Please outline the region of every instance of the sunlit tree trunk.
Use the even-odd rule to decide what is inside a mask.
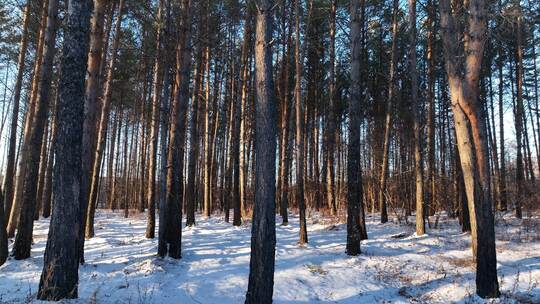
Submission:
[[[255,171],[255,193],[252,228],[250,263],[250,271],[245,304],[272,304],[274,270],[276,237],[275,232],[275,184],[276,174],[275,169],[276,139],[276,107],[274,91],[272,60],[272,47],[271,43],[273,32],[273,0],[258,0],[256,4],[255,57],[255,66],[256,72],[255,79],[256,99],[255,128],[260,131],[255,133],[255,146],[254,151],[256,156]]]
[[[458,16],[450,9],[450,0],[440,0],[441,23],[446,69],[450,90],[458,148],[470,212],[473,254],[476,258],[476,291],[479,296],[485,298],[499,297],[495,243],[494,220],[491,198],[489,164],[489,155],[486,134],[486,128],[482,104],[478,97],[478,86],[480,70],[486,36],[486,17],[485,4],[483,0],[473,0],[468,3],[467,25],[456,24]],[[458,38],[459,30],[463,30],[464,46],[460,44]]]
[[[425,233],[424,212],[424,190],[422,152],[422,135],[419,115],[418,114],[418,76],[416,66],[416,0],[408,0],[409,22],[409,70],[411,82],[411,101],[413,124],[414,141],[415,187],[416,213],[416,235],[422,235]]]
[[[85,234],[87,238],[92,238],[94,235],[94,218],[98,195],[98,189],[101,165],[104,152],[111,107],[112,93],[112,85],[120,36],[121,32],[121,26],[124,10],[125,0],[120,0],[118,7],[118,11],[117,18],[114,30],[114,37],[111,47],[111,55],[108,65],[104,91],[102,101],[101,110],[95,155],[92,172],[92,180],[90,202],[86,215]],[[110,175],[112,171],[107,171],[110,180],[112,176]],[[84,256],[81,254],[82,262],[84,261]],[[81,253],[83,252],[84,248],[81,248]]]
[[[19,221],[17,227],[17,233],[13,247],[13,254],[16,259],[25,259],[30,257],[33,229],[33,221],[36,204],[36,199],[39,170],[41,148],[43,143],[43,133],[45,129],[50,98],[50,91],[52,76],[53,61],[55,53],[56,30],[57,26],[58,0],[50,0],[48,3],[47,20],[44,35],[44,44],[43,53],[38,85],[37,86],[35,110],[32,123],[29,132],[28,143],[29,147],[26,160],[21,199],[22,204]]]

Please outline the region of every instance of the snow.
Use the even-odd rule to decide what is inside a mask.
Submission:
[[[298,245],[298,218],[292,215],[289,226],[277,226],[277,237],[274,303],[540,303],[540,217],[517,221],[509,214],[497,218],[497,246],[499,279],[502,295],[501,299],[485,301],[475,295],[474,270],[471,260],[470,235],[461,233],[457,221],[441,217],[438,229],[428,229],[428,235],[416,237],[413,223],[392,223],[380,224],[377,217],[367,216],[369,240],[362,241],[362,254],[352,258],[345,254],[345,225],[315,214],[308,222],[309,245],[302,247]],[[79,299],[63,303],[243,303],[247,287],[250,245],[250,223],[235,227],[216,216],[208,219],[197,217],[197,226],[183,229],[183,258],[179,260],[156,258],[157,239],[145,239],[145,214],[138,214],[126,219],[119,213],[101,211],[96,214],[96,237],[86,241],[86,264],[80,267]],[[35,299],[42,267],[49,220],[41,219],[35,223],[32,258],[21,261],[9,260],[0,269],[0,303],[40,303]]]

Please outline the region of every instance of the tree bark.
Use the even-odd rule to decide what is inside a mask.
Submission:
[[[295,25],[295,68],[296,72],[295,79],[295,105],[296,109],[295,113],[296,119],[295,135],[296,143],[295,147],[296,161],[296,181],[297,185],[296,198],[299,210],[299,220],[300,224],[299,235],[299,244],[302,245],[308,243],[307,227],[306,222],[306,213],[304,171],[304,166],[305,160],[304,153],[305,149],[304,132],[304,114],[301,85],[302,79],[302,68],[303,55],[301,58],[300,49],[300,0],[295,0],[295,16],[296,20]]]
[[[52,194],[52,176],[54,164],[54,144],[56,140],[57,129],[56,112],[56,107],[58,96],[58,91],[55,97],[54,105],[52,106],[51,123],[51,131],[50,146],[48,154],[47,165],[47,169],[45,175],[45,180],[42,200],[43,210],[42,217],[46,218],[50,217]]]
[[[415,191],[416,209],[416,234],[419,236],[425,234],[424,209],[424,196],[423,173],[422,150],[421,144],[422,142],[422,137],[420,119],[418,116],[418,76],[416,66],[416,0],[408,0],[409,22],[409,70],[411,82],[411,107],[413,122],[414,144]]]
[[[329,105],[327,135],[326,134],[327,144],[327,156],[326,163],[327,161],[326,178],[327,184],[326,194],[328,207],[332,215],[336,215],[337,213],[335,182],[335,172],[334,163],[335,153],[336,125],[336,113],[335,74],[335,45],[336,23],[337,0],[333,0],[331,3],[330,12],[330,43],[329,47],[330,65],[329,76],[330,80],[329,87],[329,99],[330,103]]]
[[[17,157],[19,161],[17,175],[13,174],[16,179],[13,191],[14,196],[11,203],[11,210],[7,227],[8,237],[13,237],[15,233],[15,228],[17,227],[21,210],[23,205],[22,200],[26,171],[30,137],[34,119],[35,105],[36,103],[40,72],[42,67],[45,31],[46,29],[48,9],[48,0],[42,2],[42,8],[39,37],[36,52],[31,89],[24,121],[24,128],[21,134],[19,157]]]
[[[249,281],[245,304],[272,304],[274,270],[276,237],[275,232],[275,177],[276,129],[276,107],[274,95],[274,89],[272,65],[272,47],[271,43],[273,31],[273,0],[257,0],[256,17],[255,67],[256,71],[255,80],[255,85],[257,97],[255,107],[256,111],[255,120],[256,131],[255,138],[255,153],[256,157],[255,174],[255,195],[252,228]]]
[[[4,203],[3,194],[0,194],[0,267],[4,264],[7,259],[8,255],[8,240],[6,228],[6,224],[4,210]]]
[[[191,27],[190,0],[182,0],[182,8],[180,30],[180,38],[177,47],[176,66],[176,90],[173,105],[172,116],[170,121],[169,140],[169,148],[167,158],[167,168],[165,208],[160,208],[160,224],[165,226],[160,232],[158,244],[158,255],[162,257],[167,255],[173,258],[177,259],[181,258],[181,230],[183,190],[183,171],[184,163],[183,159],[184,151],[186,115],[189,97],[189,78],[191,67]]]
[[[449,0],[441,0],[440,4],[441,24],[447,75],[450,87],[452,110],[454,115],[457,143],[469,206],[471,220],[473,253],[476,258],[476,293],[483,298],[491,298],[500,296],[497,278],[494,221],[490,191],[489,156],[487,144],[485,119],[478,95],[478,83],[486,35],[486,19],[485,4],[483,0],[473,0],[468,3],[467,25],[463,25],[466,29],[461,28],[456,23],[456,16],[452,13]],[[465,43],[462,48],[458,40],[458,28],[463,31]]]
[[[16,259],[26,259],[30,256],[33,228],[33,219],[36,206],[36,195],[39,171],[40,155],[49,104],[49,96],[52,76],[53,58],[54,60],[58,6],[58,0],[51,0],[48,2],[47,23],[44,35],[44,45],[42,63],[37,90],[37,97],[32,125],[28,139],[29,148],[25,166],[26,166],[21,199],[22,206],[19,221],[17,227],[17,233],[13,247],[13,254]]]
[[[165,31],[164,23],[165,11],[167,5],[166,0],[160,0],[159,4],[157,20],[156,51],[153,75],[153,90],[151,125],[150,138],[150,150],[148,172],[147,198],[148,214],[146,233],[146,238],[154,238],[155,234],[155,229],[156,187],[156,175],[159,127],[160,120],[161,96],[163,84],[163,61],[161,53]]]
[[[386,106],[386,113],[384,129],[383,149],[379,195],[379,205],[381,216],[381,223],[386,223],[388,220],[386,194],[386,184],[388,176],[389,149],[390,143],[390,135],[392,127],[392,113],[394,93],[394,86],[396,69],[397,53],[397,34],[398,26],[397,22],[398,6],[398,0],[393,0],[392,43],[391,51],[390,72],[388,84],[388,98]]]
[[[82,203],[80,202],[82,142],[81,134],[83,131],[85,80],[88,54],[91,2],[87,0],[70,0],[67,16],[67,25],[64,34],[64,43],[61,67],[62,73],[59,84],[58,114],[57,118],[58,130],[55,147],[56,159],[53,178],[54,196],[53,212],[44,257],[44,266],[40,281],[37,299],[42,300],[58,300],[77,297],[79,250],[79,243],[83,236],[80,223]]]
[[[364,4],[364,0],[354,0],[350,3],[351,67],[351,88],[348,107],[349,117],[348,136],[349,136],[347,167],[347,238],[346,251],[348,255],[354,256],[361,253],[360,242],[362,238],[361,233],[360,215],[362,206],[363,195],[361,171],[361,162],[360,155],[361,151],[360,142],[360,106],[362,102],[362,84],[361,77],[362,43],[360,11]]]
[[[7,221],[10,217],[14,191],[14,182],[16,177],[15,172],[16,141],[17,137],[17,130],[19,114],[20,101],[22,85],[28,42],[28,31],[30,15],[30,6],[31,0],[28,0],[25,8],[22,29],[18,60],[18,67],[13,96],[13,106],[11,116],[11,128],[9,138],[9,144],[7,157],[6,172],[4,176],[4,193],[5,220]]]
[[[111,55],[108,67],[101,108],[101,113],[100,117],[98,134],[92,172],[92,184],[90,187],[90,197],[88,207],[82,210],[86,212],[86,217],[81,224],[85,224],[85,232],[86,238],[92,238],[94,235],[94,218],[99,189],[98,184],[100,176],[100,171],[105,145],[106,138],[111,106],[112,92],[112,85],[114,73],[114,68],[116,60],[118,47],[120,36],[120,32],[124,8],[125,0],[120,0],[118,7],[118,14],[114,30],[114,36],[112,44]],[[84,248],[81,248],[81,262],[84,262]],[[111,176],[111,171],[107,171],[110,180]],[[84,247],[84,238],[82,244]]]
[[[516,197],[515,214],[517,218],[522,219],[522,202],[525,197],[525,191],[524,187],[525,179],[525,172],[523,156],[523,135],[524,127],[523,129],[524,116],[523,93],[523,50],[522,46],[521,9],[520,6],[516,22],[517,23],[516,34],[517,38],[515,55],[516,65],[516,95],[517,95],[514,114],[515,127],[516,133],[516,184],[517,188]]]

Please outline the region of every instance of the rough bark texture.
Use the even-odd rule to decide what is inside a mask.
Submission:
[[[500,295],[498,287],[495,243],[494,220],[491,197],[489,163],[485,121],[482,103],[478,98],[478,87],[480,70],[486,36],[486,17],[485,4],[483,0],[473,0],[468,3],[467,25],[455,24],[462,16],[455,16],[452,12],[449,0],[441,0],[440,5],[442,34],[446,67],[450,89],[452,106],[454,117],[457,143],[465,185],[471,220],[473,253],[476,258],[476,291],[479,296],[485,298],[497,297]],[[460,43],[458,29],[463,29],[463,44]]]
[[[155,219],[156,197],[156,178],[157,156],[160,115],[161,100],[163,72],[163,61],[161,57],[161,50],[163,46],[164,24],[163,19],[165,12],[166,5],[165,0],[160,0],[159,4],[157,21],[156,51],[153,75],[153,93],[150,138],[150,150],[148,172],[147,198],[148,213],[148,217],[146,233],[146,238],[154,238],[155,234]]]
[[[24,121],[24,126],[18,159],[18,168],[17,175],[14,175],[16,182],[14,185],[13,194],[13,198],[11,204],[11,210],[7,227],[8,237],[13,237],[19,220],[19,216],[22,208],[22,197],[26,172],[30,136],[34,118],[35,107],[37,96],[40,72],[42,67],[44,37],[46,28],[48,9],[48,0],[42,1],[42,9],[40,25],[40,30],[35,59],[31,86],[30,97],[27,103],[27,109]]]
[[[102,160],[104,152],[111,105],[112,93],[112,81],[114,73],[114,67],[116,60],[120,35],[120,31],[122,20],[125,0],[120,0],[118,7],[118,16],[116,21],[110,59],[106,79],[102,102],[98,134],[92,172],[92,184],[90,188],[90,197],[88,207],[83,210],[86,211],[85,234],[88,239],[94,236],[94,218],[98,195],[99,190],[98,185]],[[107,174],[111,174],[112,171],[108,171]],[[84,259],[83,254],[80,258]],[[113,177],[110,175],[109,179]]]
[[[160,231],[158,245],[158,255],[162,257],[167,255],[173,258],[177,259],[181,258],[181,232],[183,189],[183,170],[184,164],[183,160],[185,137],[186,114],[188,106],[189,92],[189,78],[191,67],[191,29],[190,0],[182,0],[182,7],[180,33],[180,37],[176,52],[176,62],[177,68],[175,81],[176,87],[170,124],[169,139],[169,147],[167,159],[166,196],[164,208],[160,208],[160,226],[164,226]]]
[[[85,231],[87,218],[87,209],[96,207],[90,202],[92,193],[92,182],[94,163],[96,156],[97,139],[96,138],[98,103],[100,76],[100,66],[102,58],[103,33],[104,13],[107,3],[103,0],[94,0],[94,8],[93,15],[91,19],[91,31],[90,46],[88,58],[88,77],[86,82],[84,112],[82,154],[82,175],[80,197],[82,206],[81,213],[81,231]],[[82,238],[80,250],[80,262],[84,264],[84,238]]]
[[[295,113],[296,131],[296,144],[295,148],[296,160],[296,181],[297,185],[296,198],[299,210],[299,219],[300,223],[299,236],[299,244],[302,245],[308,242],[306,219],[306,212],[304,170],[305,159],[304,154],[305,149],[304,132],[304,114],[301,85],[302,77],[302,61],[300,51],[300,0],[295,0],[295,15],[296,19],[295,26],[295,33],[296,37],[295,46],[295,67],[296,71],[295,84],[295,105],[296,109]]]
[[[270,43],[273,31],[273,0],[258,0],[256,9],[255,76],[256,101],[255,106],[255,123],[256,129],[254,150],[256,155],[255,174],[255,202],[252,226],[250,266],[248,289],[245,304],[267,304],[272,303],[276,238],[275,231],[275,184],[276,122],[276,110],[272,66],[272,47]]]
[[[424,198],[423,175],[422,149],[421,145],[422,141],[420,120],[418,116],[418,108],[417,104],[418,94],[418,76],[416,66],[416,0],[408,0],[409,18],[409,70],[411,81],[411,102],[413,122],[414,142],[415,184],[416,216],[416,235],[422,235],[425,233],[424,212]]]
[[[56,160],[54,169],[53,184],[54,198],[53,211],[44,258],[44,264],[37,297],[41,300],[58,300],[77,297],[79,250],[79,243],[83,235],[80,224],[81,218],[81,205],[80,198],[81,176],[82,139],[80,135],[83,131],[85,81],[88,52],[91,6],[91,0],[70,0],[64,37],[63,55],[61,65],[62,74],[59,82],[58,117],[57,115],[58,131],[55,148]]]
[[[351,60],[351,88],[348,107],[349,119],[348,133],[349,137],[347,167],[347,239],[346,250],[347,254],[352,256],[360,254],[361,227],[360,226],[360,213],[362,206],[363,193],[361,176],[360,143],[360,106],[362,97],[361,68],[361,55],[362,51],[361,44],[362,40],[361,33],[360,10],[362,0],[352,0],[350,6]]]
[[[49,105],[49,94],[51,83],[53,62],[55,51],[55,45],[58,7],[58,0],[50,0],[48,4],[47,23],[45,31],[42,67],[40,71],[35,111],[29,137],[29,147],[23,184],[23,192],[21,198],[22,205],[13,251],[14,259],[24,259],[30,257],[33,228],[33,221],[36,204],[36,196],[39,174],[40,154],[43,141],[43,134],[47,118],[47,113]]]

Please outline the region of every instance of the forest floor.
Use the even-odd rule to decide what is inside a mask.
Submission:
[[[440,217],[437,229],[428,229],[428,234],[421,237],[414,236],[414,224],[392,222],[380,225],[378,217],[370,216],[366,218],[369,239],[362,242],[362,255],[351,257],[345,255],[346,225],[316,215],[308,221],[309,246],[298,247],[298,218],[292,216],[289,226],[277,226],[277,237],[274,303],[485,303],[475,296],[474,269],[471,261],[470,236],[460,232],[457,221]],[[198,217],[196,227],[183,229],[183,258],[179,260],[155,258],[157,239],[145,239],[145,214],[138,214],[126,219],[119,213],[99,211],[96,217],[96,237],[86,241],[86,264],[80,267],[79,299],[64,303],[217,303],[243,303],[248,282],[250,243],[250,223],[235,228],[218,216],[208,219]],[[499,280],[502,294],[500,299],[486,303],[540,303],[540,217],[536,216],[519,222],[509,214],[497,217],[497,244]],[[35,223],[32,258],[21,261],[9,260],[0,269],[0,303],[39,303],[35,299],[42,267],[49,220],[41,219]]]

